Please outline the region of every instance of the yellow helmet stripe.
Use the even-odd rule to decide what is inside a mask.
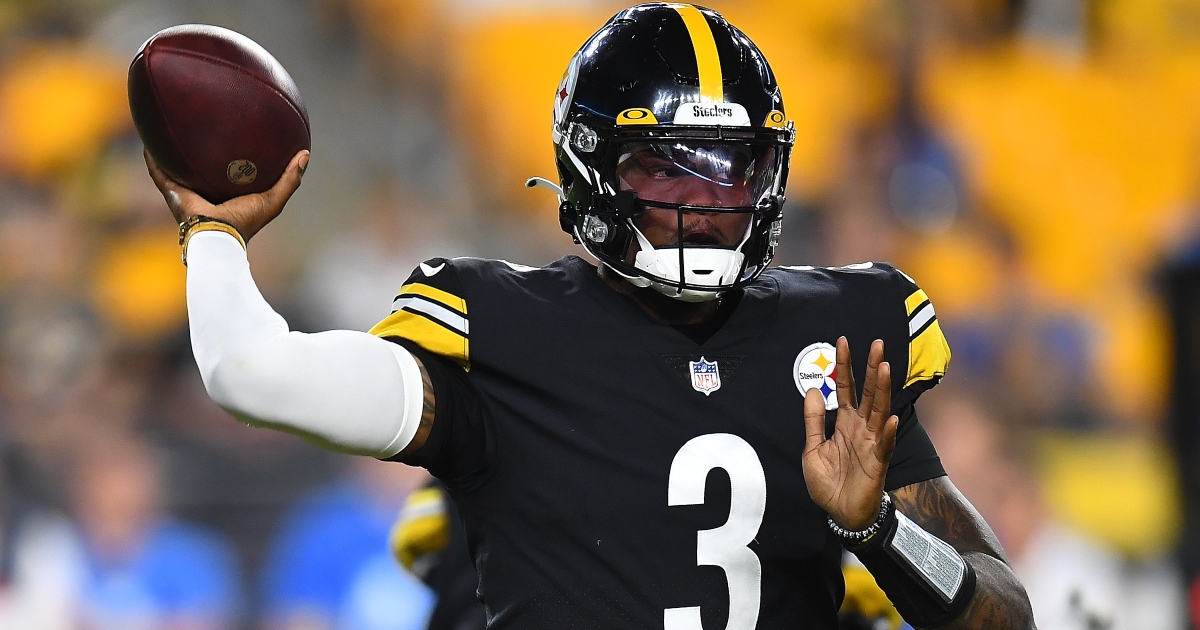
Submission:
[[[723,77],[716,43],[709,24],[702,13],[695,6],[687,4],[673,4],[668,5],[678,12],[685,24],[695,51],[699,79],[701,100],[708,102],[724,102]]]

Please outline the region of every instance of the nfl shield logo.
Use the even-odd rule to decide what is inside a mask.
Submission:
[[[717,362],[709,362],[703,357],[698,361],[689,361],[689,365],[692,385],[695,390],[705,394],[706,396],[719,389],[721,385],[720,375]]]

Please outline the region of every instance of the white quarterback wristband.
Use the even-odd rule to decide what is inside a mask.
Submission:
[[[842,536],[843,543],[866,567],[906,621],[916,627],[940,627],[956,619],[969,604],[975,593],[977,581],[974,569],[951,545],[926,531],[898,510],[891,501],[889,510],[881,511],[883,523],[877,520],[875,533],[860,540],[855,536]]]
[[[910,565],[911,569],[918,575],[947,602],[952,602],[962,586],[967,574],[966,561],[949,544],[933,536],[919,527],[901,512],[897,511],[898,522],[896,531],[889,544],[889,548]]]

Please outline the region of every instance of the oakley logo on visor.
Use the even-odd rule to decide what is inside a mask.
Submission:
[[[744,106],[734,103],[685,103],[680,105],[675,114],[673,124],[682,125],[710,125],[733,126],[752,126]]]

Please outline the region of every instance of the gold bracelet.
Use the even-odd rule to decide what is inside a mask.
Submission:
[[[240,233],[233,225],[221,220],[201,215],[194,215],[179,225],[179,243],[181,247],[181,259],[184,265],[187,266],[187,245],[193,235],[203,231],[219,231],[229,234],[235,238],[244,249],[246,248],[245,240]]]

